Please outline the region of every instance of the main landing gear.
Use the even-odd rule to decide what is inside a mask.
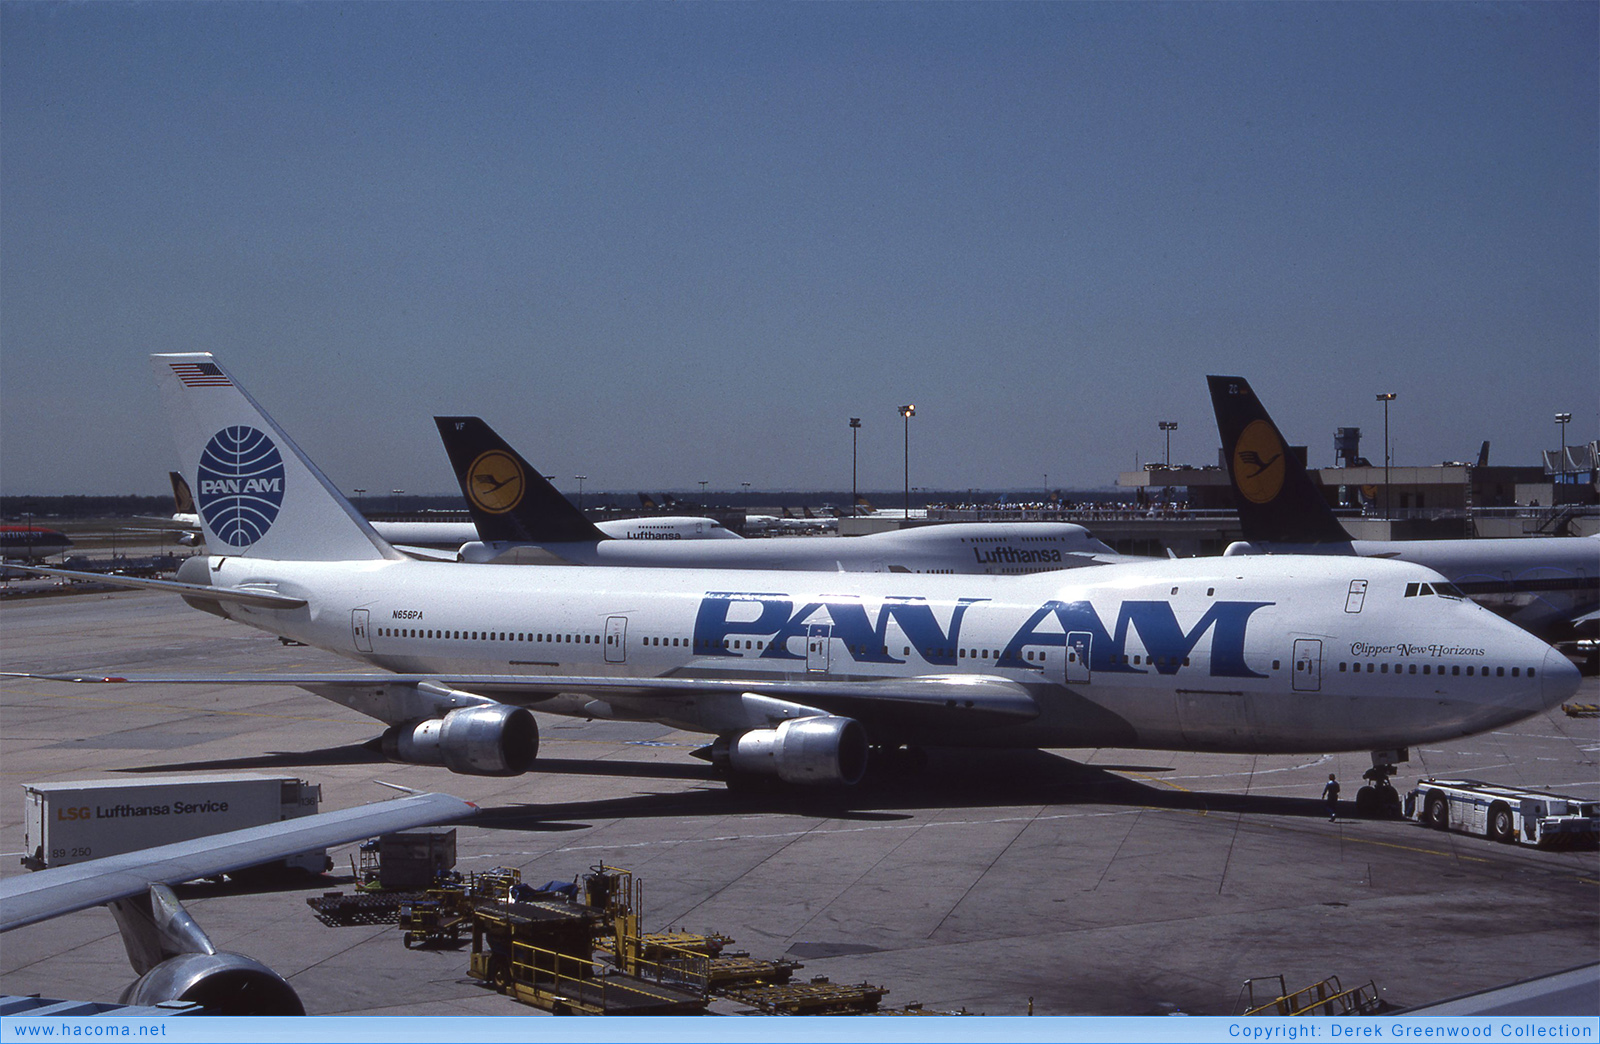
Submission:
[[[1355,799],[1356,812],[1360,816],[1367,818],[1393,819],[1402,817],[1402,800],[1389,779],[1397,773],[1396,763],[1409,761],[1409,752],[1406,747],[1395,750],[1374,751],[1371,755],[1373,766],[1362,775],[1369,783],[1358,789]]]

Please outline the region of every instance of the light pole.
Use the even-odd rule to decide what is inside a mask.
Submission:
[[[588,476],[580,474],[573,477],[579,482],[578,499],[577,506],[580,513],[583,511],[583,484]]]
[[[1554,419],[1561,427],[1560,445],[1558,451],[1558,480],[1555,494],[1552,498],[1552,505],[1559,503],[1565,481],[1566,470],[1565,465],[1565,429],[1567,424],[1571,419],[1571,412],[1557,412]]]
[[[905,428],[904,439],[904,518],[909,523],[909,419],[917,413],[914,404],[899,406],[899,412],[903,419]]]
[[[852,432],[852,497],[850,511],[852,517],[856,512],[856,507],[858,503],[857,480],[857,441],[861,422],[859,417],[851,417],[849,421],[849,426]]]
[[[1389,432],[1389,404],[1396,399],[1398,393],[1378,393],[1376,399],[1384,404],[1385,456],[1385,519],[1391,518],[1391,495],[1390,472],[1391,462]]]
[[[1159,429],[1165,433],[1165,463],[1168,470],[1170,470],[1170,446],[1171,432],[1178,429],[1178,423],[1173,421],[1158,421]]]
[[[364,496],[367,491],[365,488],[355,488],[353,491],[357,498],[357,503],[358,511],[365,519],[364,504]]]
[[[706,488],[708,484],[708,480],[698,480],[702,488],[702,507],[704,504],[706,493]]]
[[[406,492],[402,489],[392,489],[391,493],[394,499],[394,503],[393,510],[397,515],[401,513],[401,508],[400,497]]]

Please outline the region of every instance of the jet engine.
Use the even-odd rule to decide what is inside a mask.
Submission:
[[[500,776],[518,775],[531,769],[538,747],[538,729],[533,715],[526,709],[499,704],[454,709],[442,717],[389,728],[381,738],[382,753],[391,758],[410,763],[441,764],[457,774]]]
[[[182,953],[164,961],[139,978],[123,992],[120,1003],[151,1006],[170,1001],[186,1001],[201,1004],[215,1014],[271,1016],[305,1015],[304,1006],[292,987],[278,974],[252,958],[228,952],[202,953]]]
[[[770,729],[758,729],[718,738],[711,747],[711,760],[716,766],[735,772],[774,776],[785,783],[821,785],[853,785],[862,778],[867,765],[868,745],[865,729],[854,719],[835,716],[815,716],[787,720]]]

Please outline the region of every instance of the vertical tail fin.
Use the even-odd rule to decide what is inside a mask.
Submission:
[[[1207,379],[1245,540],[1255,542],[1300,543],[1349,542],[1349,537],[1301,460],[1291,450],[1244,377],[1212,375]]]
[[[179,515],[190,514],[198,514],[190,487],[188,483],[178,471],[168,472],[173,491],[175,510],[175,514]]]
[[[478,417],[434,417],[480,538],[487,542],[505,541],[541,544],[594,541],[609,539],[485,422]]]
[[[175,439],[183,476],[193,476],[196,507],[209,553],[274,559],[327,561],[405,557],[384,542],[287,435],[209,353],[153,354],[151,359]]]

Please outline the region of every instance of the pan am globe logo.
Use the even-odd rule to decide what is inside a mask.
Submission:
[[[233,548],[247,548],[262,538],[276,519],[283,502],[285,471],[281,454],[267,435],[249,426],[231,426],[216,433],[204,448],[198,468],[197,505],[209,529],[220,540]]]

